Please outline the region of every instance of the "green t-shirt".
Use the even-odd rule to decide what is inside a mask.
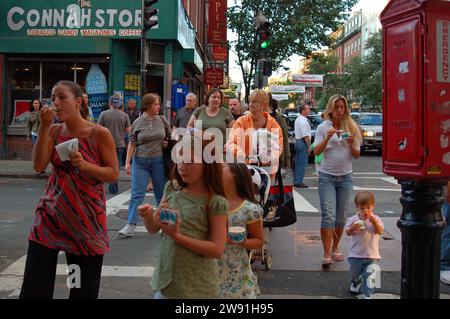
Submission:
[[[210,128],[215,128],[219,129],[222,133],[223,139],[223,146],[227,140],[226,131],[228,126],[234,119],[230,111],[224,107],[220,107],[219,113],[214,117],[208,116],[206,110],[206,106],[203,106],[196,109],[193,114],[197,120],[197,121],[202,120],[202,126],[194,125],[195,128],[202,130],[206,130]]]
[[[159,253],[159,257],[152,278],[152,290],[159,291],[160,289],[165,298],[181,299],[194,298],[217,298],[219,291],[219,279],[217,260],[213,258],[203,256],[196,253],[175,243],[169,236],[162,232],[161,237]],[[192,196],[181,190],[174,190],[170,185],[170,180],[165,187],[164,195],[170,208],[178,209],[181,216],[180,233],[193,238],[201,240],[210,240],[211,238],[208,216],[208,212],[211,216],[222,215],[226,215],[229,209],[228,202],[224,197],[217,195],[211,196],[207,213],[206,206],[208,199],[206,195],[198,198]],[[174,182],[174,186],[178,185]]]
[[[319,155],[315,155],[315,161],[313,161],[317,164],[320,164],[322,162],[323,158],[323,152]],[[310,149],[313,153],[314,151],[314,144],[313,142],[310,146]]]

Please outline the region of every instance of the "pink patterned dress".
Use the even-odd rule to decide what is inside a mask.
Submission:
[[[58,249],[76,255],[102,255],[109,251],[109,246],[106,225],[106,202],[103,182],[85,173],[81,172],[69,161],[62,162],[54,148],[51,158],[53,170],[48,180],[44,194],[40,200],[36,209],[35,219],[28,239],[52,249]],[[93,127],[90,137],[79,139],[79,150],[86,161],[101,166],[102,164],[101,157],[93,133],[97,127]],[[57,144],[64,142],[74,137],[60,135],[62,126],[60,126],[57,138]]]

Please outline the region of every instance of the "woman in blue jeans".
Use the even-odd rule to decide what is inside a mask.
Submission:
[[[358,159],[360,155],[360,144],[362,139],[357,125],[351,117],[347,100],[344,96],[336,94],[330,97],[326,108],[324,117],[325,121],[318,126],[315,136],[315,143],[314,151],[317,156],[323,153],[323,160],[319,169],[319,195],[322,214],[321,229],[321,235],[324,251],[322,262],[322,267],[328,267],[335,261],[341,261],[345,259],[339,249],[339,243],[343,233],[346,220],[346,215],[353,189],[352,172],[352,158]]]
[[[129,203],[128,218],[127,225],[117,233],[123,236],[128,237],[133,237],[138,218],[137,207],[143,203],[150,176],[153,182],[153,187],[157,207],[161,200],[167,179],[163,154],[163,149],[169,145],[165,138],[170,134],[169,125],[165,118],[159,115],[160,109],[160,98],[157,94],[149,93],[142,98],[141,107],[143,114],[133,122],[130,134],[125,167],[126,173],[131,175],[131,198]],[[133,157],[132,164],[130,164]]]

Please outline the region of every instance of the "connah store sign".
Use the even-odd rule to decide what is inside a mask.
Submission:
[[[53,37],[139,37],[141,33],[141,0],[135,0],[38,0],[17,1],[13,0],[0,0],[0,36],[7,37],[36,37],[40,36]]]

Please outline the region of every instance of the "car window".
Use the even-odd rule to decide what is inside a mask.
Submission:
[[[315,115],[313,116],[308,116],[308,119],[312,130],[313,128],[313,130],[317,129],[318,125],[322,123],[323,121],[320,115]]]
[[[381,114],[373,114],[369,115],[365,114],[361,114],[363,115],[360,115],[358,123],[361,125],[382,125],[382,118]]]
[[[298,115],[299,114],[291,113],[287,115],[285,115],[285,120],[288,127],[288,131],[293,131],[295,126],[295,120],[297,119]]]

